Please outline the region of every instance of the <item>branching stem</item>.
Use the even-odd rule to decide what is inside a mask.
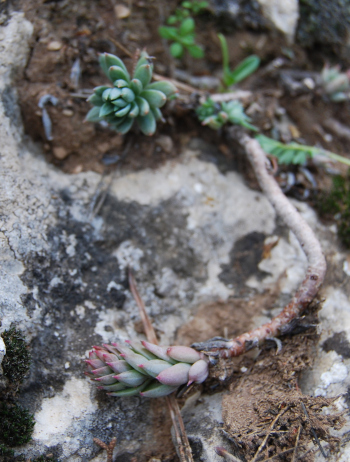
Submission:
[[[195,344],[194,347],[208,352],[208,354],[225,358],[239,356],[253,346],[259,344],[267,338],[276,337],[281,333],[281,329],[294,319],[300,316],[316,295],[324,279],[326,271],[326,262],[319,242],[312,230],[299,213],[286,197],[268,169],[268,161],[266,155],[257,141],[244,134],[238,137],[245,149],[260,186],[266,196],[284,222],[296,236],[308,260],[308,266],[305,277],[293,299],[283,310],[283,311],[269,322],[249,332],[227,341],[214,339],[202,344]]]

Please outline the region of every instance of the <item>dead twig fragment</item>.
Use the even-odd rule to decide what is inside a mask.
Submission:
[[[279,419],[289,408],[289,406],[286,406],[285,408],[281,410],[272,422],[264,439],[257,450],[251,462],[255,462],[256,461],[259,454],[264,448],[271,433],[275,425]]]
[[[191,448],[188,440],[184,424],[178,404],[173,394],[172,394],[165,397],[173,424],[175,433],[175,437],[177,445],[178,454],[181,462],[194,462],[193,460]],[[146,311],[145,306],[137,289],[136,282],[131,270],[129,268],[128,274],[130,289],[139,308],[140,314],[148,341],[155,344],[158,344],[158,342],[155,331]]]
[[[301,406],[303,410],[305,415],[310,423],[311,431],[314,438],[318,446],[320,451],[325,459],[327,459],[327,456],[322,446],[314,428],[312,427],[308,413],[305,406],[303,402],[301,402]]]
[[[107,461],[105,462],[113,462],[113,451],[116,444],[117,438],[114,437],[110,442],[108,445],[98,438],[93,438],[93,441],[107,452]]]
[[[301,424],[298,429],[298,431],[297,436],[293,453],[293,456],[291,462],[295,462],[296,461],[297,451],[300,435],[302,427]]]
[[[297,238],[308,260],[308,266],[305,277],[293,299],[278,315],[269,322],[247,333],[241,335],[231,340],[221,339],[213,339],[206,342],[191,345],[198,350],[206,351],[208,355],[226,358],[238,356],[271,337],[277,337],[286,325],[301,315],[317,294],[320,287],[324,280],[326,269],[326,262],[320,244],[313,231],[286,197],[269,171],[267,157],[258,142],[245,134],[238,134],[239,141],[244,146],[260,186],[262,190],[279,215]]]

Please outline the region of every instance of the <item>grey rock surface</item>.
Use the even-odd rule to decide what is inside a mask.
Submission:
[[[126,267],[131,266],[135,273],[142,298],[164,345],[173,343],[179,327],[188,321],[198,304],[227,300],[243,290],[246,297],[270,288],[280,279],[281,289],[278,311],[291,296],[301,280],[306,267],[305,257],[296,239],[282,227],[269,203],[261,193],[249,189],[237,171],[221,173],[215,164],[201,159],[201,151],[213,148],[194,139],[178,160],[169,162],[155,171],[119,172],[99,215],[90,219],[91,202],[100,178],[95,172],[67,175],[47,164],[39,149],[23,136],[14,100],[10,105],[2,100],[0,106],[0,178],[1,210],[0,246],[1,302],[1,332],[14,323],[23,330],[31,346],[33,360],[30,375],[23,385],[20,396],[21,403],[35,414],[36,424],[32,442],[15,451],[29,459],[49,452],[62,461],[104,461],[105,457],[91,439],[98,437],[105,441],[117,435],[116,461],[128,461],[155,446],[155,421],[167,418],[154,409],[154,401],[138,398],[112,399],[99,392],[83,374],[83,360],[92,345],[135,337],[137,333],[138,310],[127,288]],[[321,336],[314,367],[304,378],[303,388],[307,393],[328,396],[344,395],[338,406],[345,409],[350,377],[350,331],[349,274],[347,255],[339,251],[334,230],[321,224],[312,209],[305,204],[294,203],[318,235],[328,258],[331,274],[323,290],[326,301],[321,311]],[[220,431],[221,399],[218,395],[201,397],[200,406],[193,398],[184,408],[184,416],[197,461],[217,461],[212,449],[216,445],[231,447]],[[24,64],[31,27],[21,14],[15,14],[2,32],[0,89],[2,93],[9,87],[16,68]],[[245,271],[237,275],[231,269],[237,247],[251,250],[254,258],[247,258]],[[272,249],[270,258],[261,258],[262,244],[276,235],[279,243]],[[350,447],[348,442],[332,460],[349,460]],[[252,327],[269,318],[273,311],[252,319]]]

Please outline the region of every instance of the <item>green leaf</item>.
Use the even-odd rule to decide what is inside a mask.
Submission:
[[[99,96],[102,96],[103,92],[107,89],[112,87],[106,86],[99,86],[94,89],[94,93]]]
[[[122,108],[128,105],[128,104],[124,99],[120,98],[117,99],[110,102],[118,108]]]
[[[179,29],[179,33],[181,36],[185,36],[194,32],[195,27],[195,23],[193,19],[194,18],[189,17],[185,19],[184,19],[181,24]]]
[[[150,107],[148,101],[143,98],[139,96],[135,99],[139,107],[140,111],[140,115],[141,117],[146,115],[149,113],[150,109]]]
[[[120,97],[121,93],[121,90],[117,88],[113,88],[110,93],[109,95],[109,99],[112,101],[115,100]]]
[[[151,381],[147,381],[143,383],[143,384],[136,388],[127,388],[123,390],[115,392],[108,393],[108,395],[113,396],[122,397],[138,395],[150,382]]]
[[[229,64],[229,54],[228,49],[227,42],[223,34],[218,34],[218,37],[220,42],[222,54],[223,64],[223,71],[224,77],[225,79],[225,75],[230,73]]]
[[[150,64],[150,58],[147,52],[146,51],[142,51],[140,57],[137,62],[135,67],[134,72],[141,66],[146,64]]]
[[[123,80],[127,82],[130,82],[130,79],[128,73],[124,71],[121,67],[117,66],[112,66],[109,68],[109,72],[108,74],[111,81],[114,82],[117,80]]]
[[[165,119],[163,117],[161,112],[159,108],[153,107],[152,106],[151,111],[153,114],[157,122],[159,119],[160,121],[165,122]]]
[[[121,96],[126,102],[130,103],[135,100],[135,95],[133,91],[129,88],[125,87],[127,88],[123,88],[121,92]]]
[[[178,36],[178,32],[177,28],[174,27],[160,26],[158,30],[160,36],[165,39],[170,40],[176,40]]]
[[[196,45],[189,45],[191,46],[187,46],[187,49],[190,54],[193,58],[195,58],[199,59],[204,57],[204,52],[202,48],[200,46]]]
[[[175,42],[170,47],[170,51],[171,55],[175,58],[181,58],[183,54],[184,48],[183,50],[183,46],[179,43]]]
[[[245,59],[232,71],[229,74],[230,85],[237,83],[243,80],[253,73],[259,67],[260,63],[260,58],[256,55],[251,55]]]
[[[105,103],[104,102],[101,96],[99,96],[95,93],[89,97],[87,101],[91,104],[95,106],[101,106]]]
[[[104,54],[105,58],[105,62],[108,68],[108,69],[112,66],[117,66],[121,68],[126,74],[128,77],[129,75],[127,69],[125,65],[121,59],[114,55],[112,54],[106,53]]]
[[[152,398],[162,397],[168,395],[173,392],[177,389],[177,387],[167,386],[169,385],[164,385],[158,382],[154,382],[142,391],[140,392],[141,396],[145,397]]]
[[[164,80],[152,83],[147,86],[147,90],[156,90],[160,91],[166,95],[167,97],[177,92],[177,88],[171,82]]]
[[[130,86],[131,90],[135,93],[136,96],[140,94],[142,92],[143,88],[143,86],[140,80],[134,78],[131,82]]]
[[[107,102],[103,104],[100,109],[99,116],[101,118],[109,114],[114,112],[115,108],[116,107],[112,104],[108,102]]]
[[[86,114],[85,120],[91,122],[97,122],[101,120],[100,115],[99,117],[100,108],[96,106],[91,109],[90,110],[87,115]]]
[[[109,78],[109,72],[108,74],[109,68],[106,63],[106,58],[105,53],[99,55],[99,62],[100,66],[107,77]]]
[[[131,108],[131,105],[129,104],[123,108],[119,109],[115,112],[115,116],[118,117],[125,117],[123,116],[127,115]]]
[[[195,36],[194,34],[190,34],[183,37],[178,37],[177,41],[183,45],[183,46],[188,47],[195,44]]]
[[[150,64],[146,64],[141,66],[135,71],[134,78],[140,80],[141,84],[142,82],[143,87],[146,87],[148,85],[152,78],[152,67]]]
[[[176,24],[176,23],[178,20],[176,16],[172,15],[167,19],[167,24],[171,25]]]
[[[119,89],[121,89],[129,86],[129,84],[126,80],[122,79],[118,79],[113,82],[114,86],[118,88]]]
[[[139,107],[135,101],[134,100],[131,104],[131,108],[129,114],[127,115],[131,118],[134,118],[138,116],[140,111],[139,112]]]
[[[136,119],[140,129],[145,135],[150,136],[154,134],[156,130],[156,121],[154,116],[152,112],[149,112],[148,114],[142,117],[140,116]]]
[[[162,107],[166,102],[166,95],[160,91],[151,89],[149,90],[144,90],[141,94],[140,96],[147,100],[150,106],[153,107]]]

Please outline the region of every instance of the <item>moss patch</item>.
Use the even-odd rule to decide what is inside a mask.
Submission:
[[[320,214],[325,218],[331,219],[332,218],[336,220],[338,228],[338,235],[345,247],[350,248],[350,173],[346,178],[339,176],[335,176],[333,179],[333,186],[330,192],[325,194],[322,194],[316,204],[316,206]]]
[[[2,334],[2,335],[6,348],[6,354],[2,363],[3,372],[4,376],[8,379],[13,389],[18,389],[19,385],[22,383],[25,376],[29,369],[31,361],[31,356],[28,350],[27,344],[23,336],[22,332],[13,327]]]
[[[35,423],[34,418],[27,410],[16,404],[10,404],[3,401],[0,405],[0,441],[7,446],[12,447],[24,444],[30,441]]]

